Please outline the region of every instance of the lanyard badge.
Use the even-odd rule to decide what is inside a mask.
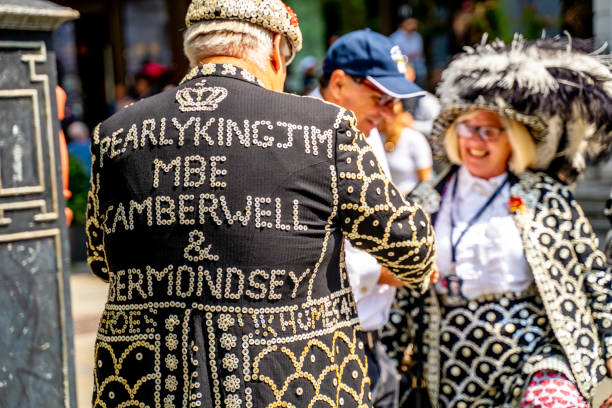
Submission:
[[[457,189],[459,174],[457,173],[455,177],[452,194],[450,217],[451,219],[450,241],[451,247],[451,266],[449,275],[441,278],[439,287],[441,293],[447,296],[446,301],[450,306],[462,304],[467,299],[462,291],[463,279],[458,276],[456,272],[456,251],[459,244],[467,232],[483,214],[501,192],[503,188],[509,181],[508,177],[504,180],[487,201],[468,222],[466,228],[462,231],[457,240],[453,243],[453,235],[456,225],[452,210],[455,200]]]

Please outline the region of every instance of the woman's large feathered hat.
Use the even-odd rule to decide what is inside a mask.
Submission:
[[[544,38],[533,41],[524,40],[522,36],[516,35],[511,44],[506,46],[500,39],[488,44],[486,36],[478,47],[465,47],[465,52],[456,56],[442,75],[442,81],[437,90],[443,109],[436,121],[431,136],[432,146],[439,157],[444,156],[442,138],[448,128],[460,114],[476,109],[486,109],[505,115],[525,125],[536,142],[537,160],[533,168],[550,172],[567,181],[573,181],[584,169],[587,164],[593,164],[607,157],[612,151],[612,88],[611,55],[601,55],[606,46],[599,50],[593,51],[588,41],[573,39],[568,35],[564,37]]]

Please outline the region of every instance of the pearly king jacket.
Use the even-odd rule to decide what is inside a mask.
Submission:
[[[518,176],[510,174],[511,192],[511,202],[509,206],[522,239],[526,258],[533,274],[536,287],[542,299],[549,322],[569,364],[569,373],[565,364],[559,365],[558,370],[575,379],[577,386],[587,401],[593,398],[597,386],[607,374],[605,360],[612,357],[612,268],[607,265],[591,226],[568,188],[544,173],[535,173],[527,171]],[[424,299],[425,323],[423,342],[424,376],[431,401],[438,401],[440,356],[438,347],[440,316],[440,308],[433,287]],[[400,291],[392,313],[391,324],[387,326],[385,343],[390,345],[396,358],[401,359],[411,334],[407,324],[410,319],[410,309],[414,310],[414,299],[407,295],[409,291]],[[439,210],[442,196],[448,182],[457,169],[454,165],[451,170],[441,176],[436,184],[421,183],[409,196],[434,217]],[[531,368],[526,367],[526,371],[536,372],[541,361],[533,363]],[[548,361],[546,367],[555,363]]]
[[[356,129],[353,113],[315,99],[267,91],[250,73],[234,66],[209,64],[195,68],[178,88],[138,102],[113,116],[94,129],[92,183],[88,204],[88,261],[94,273],[109,283],[108,298],[100,324],[95,349],[94,407],[135,406],[160,407],[370,407],[369,381],[354,301],[343,262],[343,236],[370,253],[413,288],[422,291],[433,262],[433,230],[426,214],[417,206],[406,203],[393,185],[383,174],[364,136]]]

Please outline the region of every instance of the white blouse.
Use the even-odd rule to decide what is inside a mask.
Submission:
[[[508,207],[510,196],[510,185],[506,184],[498,195],[484,212],[468,230],[456,248],[456,257],[455,272],[451,271],[451,210],[456,224],[452,238],[454,243],[466,228],[469,221],[480,209],[494,192],[507,177],[506,173],[487,180],[472,176],[463,165],[447,185],[435,225],[437,252],[437,263],[440,270],[440,279],[435,286],[438,293],[447,293],[448,282],[445,278],[454,274],[461,285],[461,294],[469,300],[483,295],[510,292],[519,292],[527,289],[533,281],[533,275],[525,257],[521,238]],[[453,191],[454,179],[459,176],[455,198],[453,203]]]

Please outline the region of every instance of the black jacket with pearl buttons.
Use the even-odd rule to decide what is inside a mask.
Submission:
[[[121,111],[98,126],[94,132],[92,178],[88,207],[88,260],[94,274],[109,282],[108,300],[100,324],[95,353],[94,407],[128,404],[155,407],[246,407],[291,404],[298,406],[369,406],[369,382],[354,302],[343,261],[343,235],[373,256],[414,289],[422,290],[433,263],[433,232],[427,216],[416,206],[406,203],[391,182],[384,176],[365,138],[356,128],[353,113],[315,99],[267,91],[250,73],[231,65],[208,65],[195,68],[177,89],[143,100]]]

